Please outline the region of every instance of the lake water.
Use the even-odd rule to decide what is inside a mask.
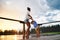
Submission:
[[[36,39],[41,40],[60,40],[60,35],[55,35],[51,36],[42,36],[38,38],[34,37],[31,36],[29,39],[30,40],[38,40]],[[23,39],[23,35],[0,35],[0,40],[19,40]]]
[[[21,35],[1,35],[0,38],[0,40],[19,40],[23,38],[23,36]]]

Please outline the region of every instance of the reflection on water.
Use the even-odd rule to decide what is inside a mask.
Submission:
[[[0,38],[0,40],[17,40],[22,39],[22,35],[1,35]]]
[[[50,36],[42,36],[38,38],[34,37],[32,37],[32,34],[30,38],[29,36],[29,40],[60,40],[60,35],[56,35]],[[23,35],[0,35],[0,40],[19,40],[23,39]]]

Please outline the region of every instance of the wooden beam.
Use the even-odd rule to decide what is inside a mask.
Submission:
[[[25,23],[23,23],[23,40],[25,40]]]
[[[23,40],[25,40],[25,22],[23,21],[18,20],[14,19],[7,18],[1,17],[0,18],[1,19],[13,21],[16,21],[22,23],[23,25]]]
[[[60,21],[52,21],[54,22],[43,23],[37,25],[49,24],[52,23],[60,22]]]
[[[22,23],[24,23],[24,21],[16,20],[17,19],[13,19],[1,17],[0,18],[1,19],[13,21],[16,21]]]

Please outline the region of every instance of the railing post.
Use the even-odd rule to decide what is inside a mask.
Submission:
[[[23,40],[25,40],[25,23],[23,23]]]

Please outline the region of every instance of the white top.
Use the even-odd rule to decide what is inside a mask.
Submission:
[[[29,15],[28,17],[29,13],[27,13],[25,18],[28,19],[29,19]]]
[[[29,12],[28,11],[25,17],[25,21],[24,19],[25,23],[27,19],[28,21],[30,18],[28,15],[31,13]]]

